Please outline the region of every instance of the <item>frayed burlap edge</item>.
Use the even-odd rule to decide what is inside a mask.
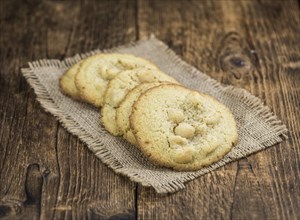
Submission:
[[[73,57],[64,59],[63,61],[57,60],[47,60],[43,59],[37,61],[29,62],[29,68],[22,68],[21,71],[26,79],[37,95],[37,99],[45,110],[53,114],[69,132],[79,137],[80,140],[87,144],[88,148],[93,151],[98,158],[116,172],[129,177],[132,181],[140,183],[145,186],[152,186],[159,193],[166,193],[175,192],[186,187],[184,183],[220,167],[237,159],[228,158],[228,157],[211,166],[206,168],[205,172],[200,172],[196,174],[192,173],[185,177],[174,180],[165,184],[155,183],[156,184],[150,183],[138,174],[133,172],[123,167],[115,157],[110,153],[101,139],[96,139],[86,132],[85,129],[63,112],[53,101],[44,87],[39,81],[34,72],[34,69],[41,67],[46,67],[67,68],[73,65],[82,59],[88,56],[103,52],[111,52],[120,49],[138,45],[148,40],[152,40],[157,44],[159,44],[160,49],[166,52],[174,63],[176,65],[182,66],[193,74],[200,75],[212,87],[217,91],[226,93],[229,96],[233,96],[240,99],[254,111],[263,118],[276,133],[277,137],[273,139],[266,140],[262,145],[265,147],[262,150],[286,139],[288,130],[284,124],[272,113],[268,107],[264,105],[260,99],[254,96],[247,91],[243,89],[230,86],[225,86],[201,72],[192,66],[186,63],[162,42],[151,35],[150,39],[146,39],[130,43],[126,45],[107,50],[102,50],[97,49],[88,53],[78,54]]]

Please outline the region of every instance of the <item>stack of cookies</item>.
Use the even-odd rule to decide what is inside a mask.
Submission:
[[[127,54],[98,54],[80,61],[64,73],[60,80],[61,91],[65,94],[74,99],[86,102],[95,106],[101,108],[101,121],[108,132],[115,136],[122,136],[129,142],[140,149],[147,158],[155,164],[174,169],[188,171],[196,170],[220,160],[225,154],[229,152],[238,139],[237,129],[233,115],[226,107],[215,99],[205,94],[202,94],[184,87],[178,83],[175,79],[163,72],[155,65],[149,61],[142,58]]]

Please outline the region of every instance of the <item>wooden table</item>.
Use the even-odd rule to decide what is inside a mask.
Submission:
[[[100,1],[0,0],[0,7],[0,189],[0,219],[60,219],[65,218],[120,219],[236,219],[300,219],[300,61],[299,2],[290,0],[232,0],[204,1],[122,0],[118,1],[106,0]],[[171,195],[157,195],[153,189],[140,186],[115,173],[94,156],[83,143],[66,131],[51,114],[45,112],[37,101],[34,93],[20,72],[20,67],[25,67],[29,61],[44,58],[61,59],[97,48],[108,48],[147,37],[152,33],[168,44],[178,54],[185,60],[219,81],[247,89],[264,101],[287,126],[290,132],[287,141],[234,163],[228,165],[187,184],[186,189]]]

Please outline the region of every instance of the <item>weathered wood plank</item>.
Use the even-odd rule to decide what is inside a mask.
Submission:
[[[29,61],[44,58],[60,59],[97,48],[105,48],[125,43],[136,39],[135,26],[135,5],[133,1],[87,1],[83,2],[63,1],[56,2],[50,1],[25,1],[21,4],[17,1],[0,1],[0,29],[1,33],[0,44],[1,51],[0,56],[1,69],[0,80],[0,118],[1,122],[0,131],[0,217],[21,219],[28,218],[41,219],[84,218],[98,218],[105,219],[113,216],[135,218],[135,184],[123,177],[116,175],[96,158],[77,138],[71,135],[49,114],[42,109],[35,96],[18,69]]]
[[[244,10],[251,15],[256,17],[256,23],[250,17],[246,17],[245,22],[246,26],[252,27],[253,31],[248,31],[248,33],[253,45],[257,45],[255,49],[260,61],[257,66],[257,78],[262,81],[260,88],[256,89],[252,81],[253,92],[260,94],[266,103],[287,125],[290,130],[290,138],[278,147],[270,149],[264,152],[259,156],[249,158],[255,174],[259,177],[259,183],[263,192],[264,203],[269,205],[265,208],[271,213],[267,216],[279,218],[297,219],[300,215],[298,208],[300,205],[300,188],[297,186],[300,178],[299,171],[299,160],[300,162],[299,145],[300,123],[297,119],[299,102],[299,86],[300,78],[299,74],[295,74],[286,68],[292,64],[294,70],[300,72],[300,52],[299,11],[298,6],[296,1],[273,2],[269,1],[265,1],[251,5],[244,3]]]
[[[161,197],[144,188],[138,188],[138,214],[139,218],[189,219],[228,218],[240,219],[259,218],[299,218],[299,198],[300,194],[298,184],[300,179],[299,170],[299,144],[300,122],[296,119],[299,115],[299,73],[300,62],[299,51],[299,13],[297,1],[146,1],[139,1],[139,29],[141,38],[154,33],[186,60],[217,80],[227,84],[243,87],[261,98],[288,126],[291,132],[289,140],[277,146],[251,156],[236,163],[230,164],[195,181],[189,183],[186,190],[173,195]]]

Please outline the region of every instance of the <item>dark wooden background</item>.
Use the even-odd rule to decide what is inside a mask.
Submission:
[[[291,0],[231,0],[197,0],[193,1],[157,0],[106,0],[100,1],[0,0],[0,181],[0,219],[60,219],[64,218],[117,219],[258,219],[300,219],[300,41],[299,2]],[[153,189],[140,186],[115,173],[104,165],[75,137],[69,134],[50,114],[45,112],[37,101],[34,93],[20,73],[20,67],[25,67],[28,61],[44,58],[56,58],[61,59],[97,48],[108,48],[146,37],[152,33],[165,42],[185,60],[219,81],[247,89],[260,98],[270,107],[287,126],[290,132],[288,141],[226,166],[187,184],[186,190],[170,195],[157,195]]]

